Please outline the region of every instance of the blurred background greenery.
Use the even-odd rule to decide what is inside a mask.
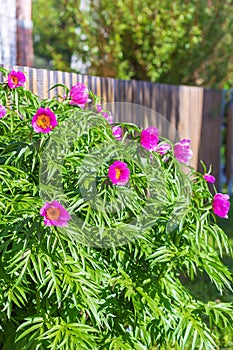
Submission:
[[[176,1],[166,0],[114,0],[33,0],[33,34],[35,59],[34,66],[69,71],[76,71],[85,74],[127,79],[149,80],[155,82],[170,84],[181,84],[223,88],[231,87],[233,80],[233,0],[180,0]]]

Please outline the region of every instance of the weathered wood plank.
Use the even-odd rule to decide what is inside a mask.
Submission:
[[[178,132],[181,138],[187,138],[191,140],[191,147],[194,153],[191,164],[197,169],[199,163],[197,150],[199,149],[200,137],[201,129],[202,125],[203,111],[203,89],[198,87],[180,86],[180,93],[179,114],[178,119],[179,117],[177,128],[178,128]]]
[[[221,130],[223,118],[221,110],[221,103],[222,95],[221,91],[209,89],[204,89],[203,102],[203,110],[202,125],[200,135],[200,140],[198,150],[198,159],[203,161],[207,167],[212,166],[212,173],[216,178],[216,185],[218,189],[219,187],[220,160],[220,151],[222,139],[221,134]],[[199,162],[198,170],[202,171],[202,168]]]

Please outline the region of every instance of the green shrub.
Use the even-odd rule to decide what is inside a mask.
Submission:
[[[180,276],[188,276],[192,281],[198,273],[205,272],[218,290],[231,289],[232,276],[221,260],[223,254],[232,254],[226,234],[216,223],[212,195],[209,190],[209,185],[200,173],[188,166],[180,165],[174,152],[175,146],[161,136],[157,146],[169,144],[170,149],[163,155],[156,147],[150,152],[142,144],[142,131],[134,124],[122,124],[123,138],[119,141],[113,134],[109,115],[94,112],[99,100],[92,92],[88,93],[92,100],[92,110],[71,103],[73,94],[64,86],[65,97],[42,101],[21,86],[10,86],[8,72],[0,69],[7,80],[0,85],[0,105],[7,107],[0,120],[0,229],[1,235],[0,286],[1,290],[0,297],[1,312],[0,345],[3,350],[50,349],[88,349],[188,349],[216,349],[220,343],[211,330],[216,326],[231,329],[233,322],[233,308],[231,303],[210,301],[206,302],[196,299],[184,285]],[[125,184],[114,184],[108,171],[114,160],[126,164],[130,172],[129,179],[120,167],[115,169],[116,181],[125,174]],[[41,108],[55,114],[58,124],[43,117],[53,118],[43,111],[37,126],[43,126],[43,132],[36,132],[31,122]],[[53,201],[60,204],[64,210],[57,206],[50,206]],[[228,211],[226,199],[222,210]],[[48,204],[54,211],[48,213]],[[44,132],[47,124],[50,132]]]

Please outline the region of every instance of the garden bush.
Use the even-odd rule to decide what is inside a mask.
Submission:
[[[228,196],[217,192],[210,171],[203,166],[203,173],[196,172],[188,163],[192,156],[190,140],[184,139],[174,144],[160,135],[159,131],[154,125],[142,130],[132,123],[114,123],[114,116],[102,108],[102,101],[80,82],[70,89],[63,85],[64,95],[42,100],[24,87],[26,77],[20,72],[10,71],[0,68],[5,80],[0,86],[0,226],[1,239],[0,282],[0,303],[1,311],[0,346],[2,350],[51,349],[55,350],[134,349],[216,349],[221,345],[212,331],[214,326],[232,328],[233,320],[233,304],[211,300],[207,302],[197,300],[182,282],[184,277],[194,280],[196,274],[205,273],[220,292],[226,289],[231,290],[232,276],[220,257],[224,254],[233,255],[226,235],[216,222],[216,215],[227,219],[230,204]]]

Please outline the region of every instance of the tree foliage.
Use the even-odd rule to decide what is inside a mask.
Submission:
[[[89,0],[81,9],[79,1],[56,1],[34,0],[34,35],[40,35],[40,41],[35,41],[35,54],[52,59],[53,64],[56,69],[70,70],[70,59],[73,53],[85,63],[90,63],[88,74],[98,75],[126,79],[131,78],[173,84],[186,84],[222,87],[224,83],[232,81],[232,40],[233,25],[232,4],[231,0],[193,1],[147,0],[143,2],[136,0],[117,0],[113,2],[108,0]],[[46,24],[42,19],[45,15],[46,10]]]
[[[47,68],[49,66],[60,70],[71,71],[70,67],[72,55],[76,52],[77,44],[79,37],[77,33],[78,24],[77,23],[77,13],[79,10],[80,0],[58,0],[60,1],[52,0],[47,1],[41,0],[33,0],[33,34],[35,55],[39,57],[42,61],[38,61]]]

